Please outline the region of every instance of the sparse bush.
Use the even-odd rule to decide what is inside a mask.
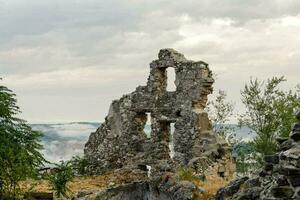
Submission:
[[[75,156],[69,161],[72,163],[72,167],[74,171],[75,174],[78,175],[85,175],[86,171],[86,167],[87,167],[89,163],[88,162],[85,158],[79,156]]]
[[[233,146],[233,152],[232,154],[236,161],[236,171],[238,175],[242,175],[243,176],[247,175],[252,172],[256,170],[261,166],[260,163],[262,162],[258,162],[256,161],[260,158],[257,158],[257,153],[252,142],[241,142]]]
[[[227,100],[227,95],[225,91],[221,90],[219,90],[217,95],[215,99],[208,102],[206,109],[208,113],[209,117],[212,122],[213,128],[214,133],[218,134],[220,136],[225,139],[228,143],[232,144],[235,143],[234,136],[235,127],[230,125],[228,123],[230,119],[233,115],[234,108],[234,104],[231,102]]]
[[[61,163],[56,165],[57,168],[53,174],[48,175],[47,179],[48,179],[52,187],[52,191],[53,189],[55,191],[55,195],[59,198],[62,196],[68,198],[69,198],[68,194],[70,191],[71,190],[67,187],[67,183],[71,181],[74,177],[74,173],[72,169],[71,162],[67,162],[61,161]]]
[[[192,181],[194,178],[195,180],[195,177],[193,173],[193,170],[191,168],[182,166],[178,168],[177,173],[181,179],[182,178],[183,180]]]
[[[204,173],[201,173],[201,175],[195,175],[194,171],[193,169],[189,167],[182,166],[178,168],[177,173],[179,177],[183,180],[190,181],[196,181],[200,180],[201,181],[205,181],[206,179],[206,177]]]

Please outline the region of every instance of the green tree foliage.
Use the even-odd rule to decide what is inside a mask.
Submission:
[[[70,190],[67,186],[67,183],[73,179],[74,178],[74,174],[72,166],[72,163],[68,161],[66,162],[61,161],[61,163],[60,164],[56,164],[55,172],[52,174],[48,175],[48,179],[52,187],[52,190],[54,190],[57,197],[59,198],[62,196],[68,198],[69,198],[68,194]]]
[[[229,125],[228,123],[230,119],[233,115],[234,107],[233,103],[227,100],[227,95],[225,91],[221,90],[219,90],[217,95],[214,101],[210,101],[208,102],[207,111],[209,115],[210,120],[212,121],[213,127],[213,131],[231,143],[231,141],[234,137],[233,133],[235,129],[234,128],[234,127]]]
[[[45,160],[40,152],[42,146],[40,143],[40,139],[42,135],[40,132],[32,130],[30,126],[23,120],[16,117],[16,115],[20,113],[15,94],[5,86],[0,85],[0,199],[15,199],[19,198],[20,192],[19,182],[27,178],[31,178],[37,175],[37,168],[42,165]]]
[[[265,81],[260,81],[257,79],[251,79],[249,84],[246,84],[244,88],[241,92],[242,97],[242,101],[247,111],[239,117],[239,124],[242,126],[247,126],[257,133],[257,136],[253,142],[255,150],[262,155],[272,154],[277,150],[277,144],[275,138],[278,136],[288,137],[291,129],[291,125],[295,122],[293,115],[294,109],[300,105],[299,92],[290,90],[286,91],[280,89],[280,84],[285,81],[284,77],[274,77]]]
[[[89,164],[87,160],[87,159],[84,158],[79,156],[73,156],[71,160],[69,161],[72,163],[72,167],[75,174],[78,175],[85,175],[86,173],[86,169]]]
[[[259,166],[260,168],[260,164],[257,161],[255,150],[252,142],[247,142],[241,141],[233,146],[233,151],[232,155],[235,159],[236,163],[236,172],[240,175],[244,176],[248,175],[258,169]]]

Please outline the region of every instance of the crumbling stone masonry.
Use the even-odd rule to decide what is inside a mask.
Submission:
[[[216,138],[210,131],[211,125],[206,112],[204,110],[207,100],[208,94],[212,93],[212,85],[214,81],[211,72],[208,67],[208,64],[202,61],[191,61],[186,59],[183,55],[172,49],[161,49],[158,55],[158,59],[150,63],[150,73],[146,86],[138,86],[135,91],[122,97],[118,100],[114,100],[111,105],[105,121],[97,131],[91,134],[84,150],[85,158],[90,161],[89,172],[93,174],[97,174],[105,172],[109,170],[120,168],[127,166],[142,165],[154,165],[159,162],[172,160],[176,163],[187,165],[192,159],[196,160],[204,155],[210,157],[217,157],[223,154],[222,149]],[[172,92],[167,92],[167,67],[175,68],[176,78],[175,83],[176,87],[176,91]],[[173,137],[175,155],[173,159],[170,158],[169,148],[170,136],[170,124],[175,123],[175,129]],[[147,120],[147,113],[151,113],[151,138],[148,138],[143,130]]]

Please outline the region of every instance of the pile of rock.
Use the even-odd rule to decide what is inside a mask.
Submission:
[[[273,155],[269,155],[264,158],[266,163],[263,169],[255,174],[250,178],[244,177],[231,182],[227,187],[219,190],[215,197],[216,200],[221,200],[231,198],[237,200],[242,200],[246,199],[253,200],[257,199],[272,200],[281,200],[300,199],[300,108],[296,113],[296,117],[298,121],[293,127],[292,131],[289,138],[278,138],[278,142],[280,147],[280,151]]]

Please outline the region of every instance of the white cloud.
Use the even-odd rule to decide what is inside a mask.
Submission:
[[[42,143],[45,149],[42,150],[42,154],[44,155],[44,158],[52,163],[59,163],[60,161],[64,161],[69,160],[74,156],[80,156],[84,155],[82,150],[86,141],[78,140],[61,141],[55,140],[57,141],[46,142]]]
[[[12,87],[21,87],[33,89],[45,88],[49,89],[54,88],[59,89],[63,88],[65,89],[75,87],[81,88],[87,87],[91,87],[97,85],[104,87],[108,87],[114,84],[118,79],[120,81],[133,78],[135,76],[143,75],[144,69],[139,70],[135,69],[101,69],[97,69],[97,67],[91,67],[87,68],[79,68],[67,70],[60,70],[49,72],[36,73],[28,74],[26,76],[18,74],[16,75],[10,75],[3,78],[3,82],[8,84]]]
[[[242,26],[235,26],[235,21],[227,18],[219,19],[214,19],[192,20],[191,18],[179,27],[179,32],[184,38],[175,44],[176,48],[181,50],[194,59],[200,58],[209,63],[213,72],[218,73],[218,78],[215,87],[227,90],[231,99],[237,102],[238,111],[242,109],[239,99],[239,93],[243,86],[248,81],[250,77],[257,77],[261,79],[269,78],[273,76],[285,75],[288,80],[286,87],[291,89],[299,83],[298,74],[300,74],[300,68],[297,66],[300,59],[299,49],[300,41],[299,35],[300,31],[298,24],[300,20],[300,15],[292,16],[261,20],[256,19],[248,21]]]

